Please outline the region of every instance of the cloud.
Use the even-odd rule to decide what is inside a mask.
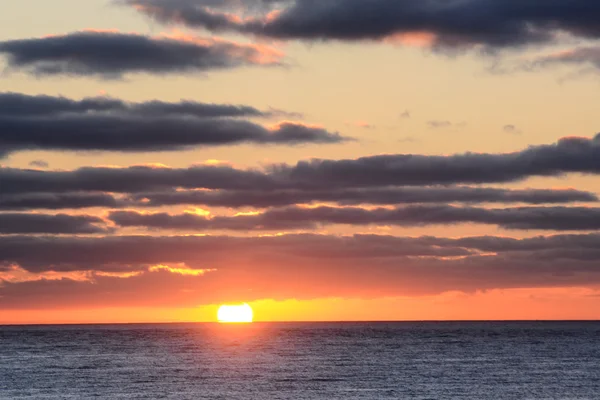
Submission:
[[[121,307],[125,304],[137,304],[145,307],[160,306],[172,306],[177,307],[183,304],[198,303],[208,300],[209,296],[200,294],[199,289],[208,290],[212,289],[201,284],[207,280],[204,274],[188,275],[173,273],[168,270],[160,269],[151,270],[148,268],[135,273],[122,276],[115,274],[87,274],[88,280],[77,280],[72,278],[31,280],[22,282],[4,282],[0,288],[2,295],[0,302],[3,309],[37,309],[87,307]]]
[[[581,47],[557,53],[550,55],[537,58],[529,67],[554,65],[555,64],[572,64],[584,66],[589,66],[600,73],[600,46],[594,47]]]
[[[61,35],[56,35],[38,38],[12,40],[0,42],[0,53],[7,57],[8,67],[12,70],[19,70],[38,76],[65,75],[78,76],[89,76],[107,79],[119,79],[129,74],[140,73],[156,74],[183,73],[193,73],[234,68],[249,65],[281,65],[281,54],[272,49],[255,45],[240,44],[221,40],[177,37],[160,37],[154,38],[136,34],[129,34],[113,32],[82,31]]]
[[[89,271],[124,272],[157,265],[185,264],[191,268],[203,268],[223,270],[245,268],[239,262],[246,259],[245,265],[253,265],[256,272],[260,272],[260,261],[278,262],[287,258],[291,261],[301,261],[306,267],[319,259],[318,266],[325,260],[340,266],[353,260],[360,265],[368,265],[378,259],[397,263],[396,268],[414,256],[416,262],[420,257],[438,259],[439,263],[450,265],[465,265],[465,257],[471,257],[469,263],[480,262],[484,265],[504,265],[500,268],[509,268],[512,264],[507,260],[512,260],[519,264],[529,263],[540,268],[557,261],[573,263],[567,270],[575,270],[578,261],[587,262],[600,260],[600,234],[578,235],[560,235],[518,239],[488,236],[452,239],[448,238],[424,237],[415,238],[371,235],[336,236],[304,234],[257,237],[199,236],[163,236],[54,237],[10,236],[0,237],[0,265],[17,265],[31,272],[38,273],[46,271]],[[284,264],[277,266],[280,272],[286,272]],[[520,272],[535,274],[535,269]],[[599,273],[596,263],[594,270]]]
[[[51,215],[36,214],[16,213],[0,213],[0,234],[97,234],[110,232],[110,230],[103,226],[104,222],[101,218],[86,215],[82,216],[76,216],[63,214]]]
[[[600,134],[593,138],[572,137],[564,138],[553,144],[532,146],[518,152],[493,154],[483,153],[469,153],[444,156],[410,154],[382,155],[344,160],[319,160],[301,161],[294,165],[280,164],[267,165],[264,169],[237,169],[230,166],[199,166],[179,169],[163,167],[139,166],[124,168],[112,168],[88,167],[70,171],[44,171],[0,168],[0,179],[3,196],[30,193],[60,193],[82,191],[91,191],[125,193],[139,193],[156,192],[175,188],[192,189],[262,190],[294,190],[311,191],[371,188],[386,186],[422,186],[464,184],[504,183],[521,181],[533,177],[555,177],[570,173],[600,174]],[[308,132],[308,138],[315,132],[310,128],[292,126],[275,128],[279,140],[298,140],[298,133]],[[182,136],[182,132],[167,138],[171,142]],[[149,127],[149,131],[143,131],[151,138],[151,133],[157,127]],[[142,144],[131,141],[132,147],[141,148]],[[259,136],[257,141],[267,141],[268,136]],[[261,128],[257,128],[257,132],[266,132]]]
[[[510,134],[514,134],[519,135],[523,133],[521,129],[520,129],[516,126],[512,124],[507,124],[509,125],[504,125],[503,130],[505,132]]]
[[[304,299],[324,297],[374,297],[424,295],[455,290],[469,292],[499,288],[521,288],[567,286],[591,287],[599,284],[600,235],[564,235],[524,239],[512,239],[500,237],[479,237],[456,239],[428,237],[413,238],[367,235],[340,237],[321,235],[285,235],[272,237],[248,238],[220,237],[124,237],[86,238],[62,237],[0,237],[0,260],[9,266],[6,271],[13,274],[16,266],[41,275],[44,271],[87,271],[89,277],[87,281],[69,279],[31,280],[24,282],[3,282],[0,286],[0,305],[3,309],[62,308],[98,306],[193,306],[231,301],[249,301],[266,298],[281,299],[291,298]],[[193,271],[212,271],[196,276],[170,272],[182,268]],[[160,264],[169,268],[151,268]]]
[[[240,105],[205,103],[188,100],[172,103],[155,100],[136,103],[109,97],[89,97],[78,100],[68,98],[43,95],[34,96],[19,93],[5,92],[0,94],[0,116],[39,117],[46,117],[50,116],[94,113],[103,114],[113,114],[147,117],[194,117],[203,118],[268,117],[294,115],[296,114],[274,109],[264,111],[245,105]]]
[[[129,236],[83,237],[60,237],[8,236],[0,237],[0,266],[15,264],[31,272],[56,271],[86,271],[123,272],[156,265],[184,264],[194,268],[202,265],[206,268],[225,268],[227,262],[231,262],[239,257],[250,259],[259,255],[268,255],[270,251],[276,258],[286,255],[296,258],[308,255],[315,258],[347,260],[353,258],[425,256],[451,257],[468,255],[470,252],[461,247],[454,247],[447,243],[444,247],[428,243],[424,245],[418,241],[410,238],[373,237],[365,236],[343,237],[315,235],[286,235],[282,236],[250,237],[212,236]]]
[[[197,103],[173,103],[152,102],[136,104],[126,104],[112,99],[85,99],[80,102],[57,98],[28,98],[12,106],[20,110],[16,115],[0,113],[0,157],[14,152],[26,150],[142,152],[180,150],[203,146],[235,145],[245,143],[291,145],[310,143],[338,143],[349,139],[319,127],[290,122],[283,122],[267,127],[245,120],[230,118],[222,118],[223,114],[247,113],[253,110],[233,106],[204,105]],[[117,110],[117,112],[94,112],[101,108]],[[71,112],[60,111],[78,109]],[[211,112],[215,117],[208,117]],[[199,117],[203,113],[208,116]]]
[[[368,204],[385,205],[420,203],[525,203],[536,204],[582,202],[598,202],[598,197],[593,193],[567,189],[538,190],[534,189],[517,190],[465,187],[401,187],[393,188],[346,189],[328,190],[259,190],[255,191],[217,190],[167,191],[163,192],[132,194],[131,205],[141,206],[196,205],[237,208],[242,207],[264,208],[318,202],[330,202],[346,205]],[[0,196],[0,209],[2,206],[2,201]]]
[[[49,167],[49,163],[43,160],[34,160],[29,163],[29,166],[41,168],[47,168]]]
[[[271,107],[270,107],[267,113],[263,112],[266,116],[271,117],[278,117],[290,119],[295,120],[304,120],[306,116],[302,113],[298,112],[291,112]]]
[[[100,193],[31,193],[28,194],[9,196],[0,195],[0,210],[14,210],[23,211],[41,209],[48,209],[52,210],[65,209],[78,209],[95,207],[110,208],[116,208],[128,205],[128,203],[116,198],[110,194]]]
[[[287,143],[291,144],[298,143],[338,143],[346,141],[351,141],[352,139],[343,137],[338,133],[332,133],[318,127],[310,126],[292,122],[283,122],[273,127],[270,133],[264,141],[266,143]]]
[[[415,205],[395,208],[366,209],[355,207],[340,208],[323,206],[314,208],[295,207],[273,208],[261,213],[254,213],[250,215],[222,216],[201,215],[188,213],[177,215],[165,213],[142,213],[135,211],[116,211],[110,213],[109,219],[120,227],[142,227],[161,230],[191,230],[195,231],[214,230],[257,231],[287,231],[317,229],[321,226],[339,224],[359,226],[368,225],[389,226],[411,226],[444,225],[471,223],[495,225],[506,229],[523,230],[552,230],[557,231],[600,230],[600,209],[583,207],[523,207],[496,209],[442,205]]]
[[[330,188],[367,187],[394,185],[408,185],[415,186],[441,184],[476,183],[502,183],[519,181],[536,176],[561,176],[567,173],[584,173],[595,174],[600,173],[600,134],[592,138],[572,137],[562,138],[556,144],[534,146],[512,153],[489,154],[485,153],[469,153],[446,156],[417,155],[411,154],[373,156],[347,160],[322,160],[302,161],[293,166],[285,165],[271,166],[271,174],[281,181],[292,181],[298,186]]]
[[[574,37],[595,39],[600,37],[597,21],[600,10],[600,5],[588,0],[561,0],[542,2],[515,0],[414,1],[410,0],[377,0],[369,1],[357,0],[335,1],[292,0],[270,1],[247,0],[239,2],[228,2],[177,0],[122,0],[118,2],[131,5],[144,14],[162,23],[175,23],[216,32],[234,32],[281,39],[357,41],[362,40],[393,40],[403,42],[410,42],[409,38],[416,36],[428,38],[424,42],[436,48],[455,49],[479,47],[486,49],[511,48],[552,43],[556,41],[559,33],[566,33]]]
[[[109,219],[121,227],[141,227],[159,230],[190,230],[194,231],[215,230],[254,231],[258,230],[273,231],[285,231],[314,229],[318,224],[308,219],[304,220],[280,213],[270,211],[256,215],[241,215],[232,217],[220,216],[212,217],[189,213],[174,215],[166,213],[142,213],[134,211],[114,211],[109,214]],[[279,221],[278,217],[282,217]]]
[[[454,123],[453,122],[446,120],[431,120],[427,122],[427,123],[430,129],[437,129],[458,128],[462,128],[466,126],[466,122]]]
[[[365,121],[356,121],[354,122],[346,122],[346,125],[366,129],[374,129],[376,126]]]
[[[128,193],[155,191],[177,187],[188,188],[205,188],[241,189],[274,188],[278,184],[263,172],[256,170],[241,170],[228,166],[221,165],[217,166],[203,165],[178,169],[155,166],[135,166],[124,168],[86,167],[71,171],[45,171],[8,168],[0,168],[0,182],[2,182],[2,195],[33,193],[61,193],[85,191]]]
[[[452,122],[445,120],[431,120],[427,122],[428,126],[433,129],[444,128],[448,128],[452,126],[453,126]]]
[[[238,208],[246,207],[261,208],[276,207],[323,202],[336,203],[340,205],[354,205],[365,204],[388,205],[424,203],[518,203],[541,204],[581,202],[595,202],[599,199],[594,193],[569,189],[551,189],[547,190],[533,189],[517,190],[486,188],[462,187],[407,187],[403,188],[380,188],[329,190],[209,190],[166,190],[161,192],[141,193],[126,193],[119,197],[111,194],[95,192],[55,193],[33,193],[0,195],[0,210],[73,209],[100,207],[111,209],[133,207],[155,207],[179,205],[187,205]]]

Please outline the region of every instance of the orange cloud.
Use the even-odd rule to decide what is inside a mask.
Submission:
[[[148,271],[153,272],[167,271],[168,272],[185,276],[202,276],[210,272],[215,272],[217,269],[192,269],[184,265],[181,265],[177,267],[173,267],[166,265],[156,265],[158,266],[153,266],[148,269]]]
[[[68,279],[76,282],[89,281],[91,276],[90,272],[84,271],[62,272],[50,271],[39,273],[32,273],[16,265],[12,265],[5,271],[0,271],[0,287],[2,282],[9,283],[19,283],[48,280],[47,281]]]
[[[237,57],[248,59],[252,63],[263,65],[276,64],[281,63],[285,55],[282,51],[273,47],[262,44],[244,43],[228,40],[218,37],[201,37],[185,33],[174,29],[171,33],[162,33],[154,38],[158,40],[171,40],[196,44],[202,46],[213,46],[215,45],[228,46],[230,55]]]
[[[435,33],[429,32],[424,31],[422,32],[398,33],[388,36],[382,42],[397,45],[413,47],[431,47],[437,42],[438,37]]]

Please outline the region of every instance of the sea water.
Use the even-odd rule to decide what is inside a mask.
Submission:
[[[0,399],[297,399],[481,399],[600,399],[600,322],[417,322],[411,323],[257,323],[245,325],[193,324],[54,326],[0,326]]]

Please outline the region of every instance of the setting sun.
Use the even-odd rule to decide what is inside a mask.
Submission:
[[[223,305],[219,307],[217,315],[218,322],[223,323],[251,323],[253,320],[253,313],[252,308],[247,304],[245,303],[241,305]]]

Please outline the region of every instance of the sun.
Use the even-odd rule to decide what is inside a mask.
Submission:
[[[217,317],[218,322],[223,323],[251,323],[253,320],[253,313],[252,308],[247,304],[246,303],[239,305],[224,305],[220,306],[218,310]]]

